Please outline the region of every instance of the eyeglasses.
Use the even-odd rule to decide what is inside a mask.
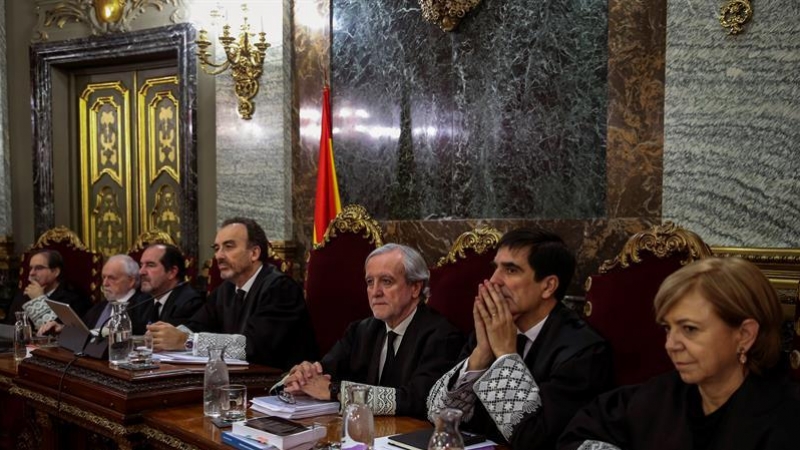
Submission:
[[[31,272],[36,271],[48,270],[51,269],[47,266],[39,265],[33,265],[35,266],[30,266],[30,270]]]
[[[282,402],[289,404],[296,404],[296,400],[292,394],[284,389],[279,392],[278,397]]]

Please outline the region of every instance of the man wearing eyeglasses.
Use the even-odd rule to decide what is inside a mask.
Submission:
[[[10,307],[4,323],[13,324],[15,320],[15,312],[26,310],[29,318],[37,328],[49,320],[55,320],[56,316],[44,301],[49,299],[69,304],[78,315],[84,314],[91,306],[90,301],[70,289],[62,280],[64,261],[60,253],[55,250],[44,249],[38,251],[32,255],[29,264],[30,271],[27,285],[22,292],[18,292]]]

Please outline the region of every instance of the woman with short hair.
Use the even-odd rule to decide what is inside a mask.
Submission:
[[[624,387],[603,395],[576,415],[559,441],[559,448],[566,450],[650,450],[673,449],[714,450],[797,449],[797,439],[792,434],[800,416],[800,402],[795,388],[787,383],[777,365],[780,360],[782,311],[776,293],[766,278],[756,266],[739,258],[708,258],[690,264],[670,275],[661,285],[654,302],[657,321],[664,326],[666,334],[665,348],[675,367],[676,371],[656,377],[641,385]]]

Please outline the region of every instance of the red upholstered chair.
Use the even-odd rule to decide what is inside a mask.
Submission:
[[[176,245],[169,234],[158,229],[154,228],[139,235],[139,236],[127,253],[132,258],[139,264],[144,250],[149,246],[155,244],[161,244]],[[186,280],[191,284],[195,282],[198,273],[196,261],[190,257],[186,259]]]
[[[206,278],[206,291],[208,295],[215,290],[222,282],[222,281],[216,259],[212,257],[204,263],[202,271]],[[273,265],[286,275],[293,276],[293,272],[294,264],[290,261],[282,259],[274,250],[272,243],[268,242],[268,253],[266,262]]]
[[[62,256],[64,261],[63,280],[80,294],[89,298],[94,303],[102,299],[102,291],[101,274],[103,263],[103,256],[98,252],[94,252],[85,247],[77,235],[66,227],[59,226],[42,234],[34,245],[23,254],[20,270],[19,287],[21,291],[28,283],[30,257],[39,249],[50,249],[58,251]]]
[[[305,285],[306,299],[320,352],[324,355],[343,335],[348,323],[371,316],[364,278],[364,264],[367,256],[375,249],[383,245],[381,229],[376,221],[372,219],[361,205],[347,205],[329,225],[320,243],[314,246],[308,257]]]
[[[587,302],[584,311],[588,322],[609,341],[613,353],[616,385],[623,385],[640,383],[656,375],[669,371],[673,367],[664,349],[665,333],[655,321],[653,302],[659,287],[666,277],[684,265],[698,259],[711,256],[711,250],[697,235],[670,222],[636,234],[629,239],[616,257],[603,263],[598,274],[589,277],[585,285]]]
[[[495,250],[501,236],[500,232],[490,227],[480,227],[476,229],[462,234],[457,238],[447,256],[441,258],[431,271],[429,306],[438,311],[466,334],[471,333],[474,329],[474,324],[472,310],[478,284],[492,276],[494,270],[491,264],[495,255]]]
[[[796,381],[800,381],[800,306],[795,305],[796,310],[793,325],[793,336],[792,347],[790,355],[791,377]],[[798,298],[800,298],[800,286],[798,286]]]

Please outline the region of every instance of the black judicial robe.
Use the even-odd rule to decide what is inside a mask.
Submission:
[[[55,301],[69,304],[79,317],[86,313],[92,305],[88,298],[86,298],[75,292],[64,283],[62,281],[48,298]],[[15,313],[23,310],[22,306],[31,299],[24,295],[24,291],[20,289],[15,296],[9,308],[5,321],[6,324],[13,324],[16,322]]]
[[[204,303],[203,297],[193,288],[187,284],[185,284],[176,288],[168,295],[167,299],[162,307],[159,320],[170,324],[177,327],[186,323]],[[141,323],[146,324],[154,322],[153,317],[155,307],[153,295],[148,295],[136,300],[135,305],[147,301],[147,305],[136,306],[136,308],[130,311],[131,318],[137,323]],[[141,334],[136,331],[134,328],[134,334]]]
[[[671,372],[652,379],[641,385],[623,387],[603,395],[576,415],[559,441],[559,449],[568,450],[578,449],[585,441],[597,441],[584,447],[601,450],[622,449],[627,450],[784,450],[800,448],[797,437],[797,431],[800,418],[800,401],[796,386],[792,386],[775,376],[766,377],[750,374],[743,384],[716,413],[723,413],[714,419],[715,427],[710,437],[712,441],[706,446],[697,445],[694,430],[700,429],[703,415],[697,386],[684,384],[677,372]]]
[[[559,301],[549,315],[542,329],[527,354],[522,368],[520,356],[505,357],[502,365],[496,363],[474,384],[448,395],[447,391],[455,386],[462,364],[457,365],[437,382],[429,400],[429,409],[445,406],[457,407],[465,411],[465,419],[470,408],[475,412],[461,428],[486,435],[501,442],[507,440],[513,449],[554,449],[559,436],[577,411],[612,386],[612,362],[610,347],[594,330],[573,311]],[[461,361],[466,360],[478,344],[474,332],[461,354]],[[491,398],[493,410],[502,412],[491,415],[484,403]]]
[[[434,382],[455,363],[458,353],[464,342],[463,334],[442,316],[425,305],[420,304],[402,339],[395,355],[394,373],[384,375],[384,385],[395,384],[395,415],[424,417],[426,413],[426,398]],[[344,335],[320,361],[325,373],[330,375],[333,381],[347,381],[379,386],[379,366],[383,347],[386,337],[386,324],[377,318],[371,317],[350,324]]]
[[[317,349],[313,330],[301,287],[294,280],[277,270],[274,266],[265,264],[247,294],[244,302],[235,303],[235,285],[227,280],[212,292],[209,298],[184,326],[195,332],[203,332],[225,334],[240,334],[246,336],[246,355],[249,362],[256,363],[287,370],[299,362],[317,359]]]

